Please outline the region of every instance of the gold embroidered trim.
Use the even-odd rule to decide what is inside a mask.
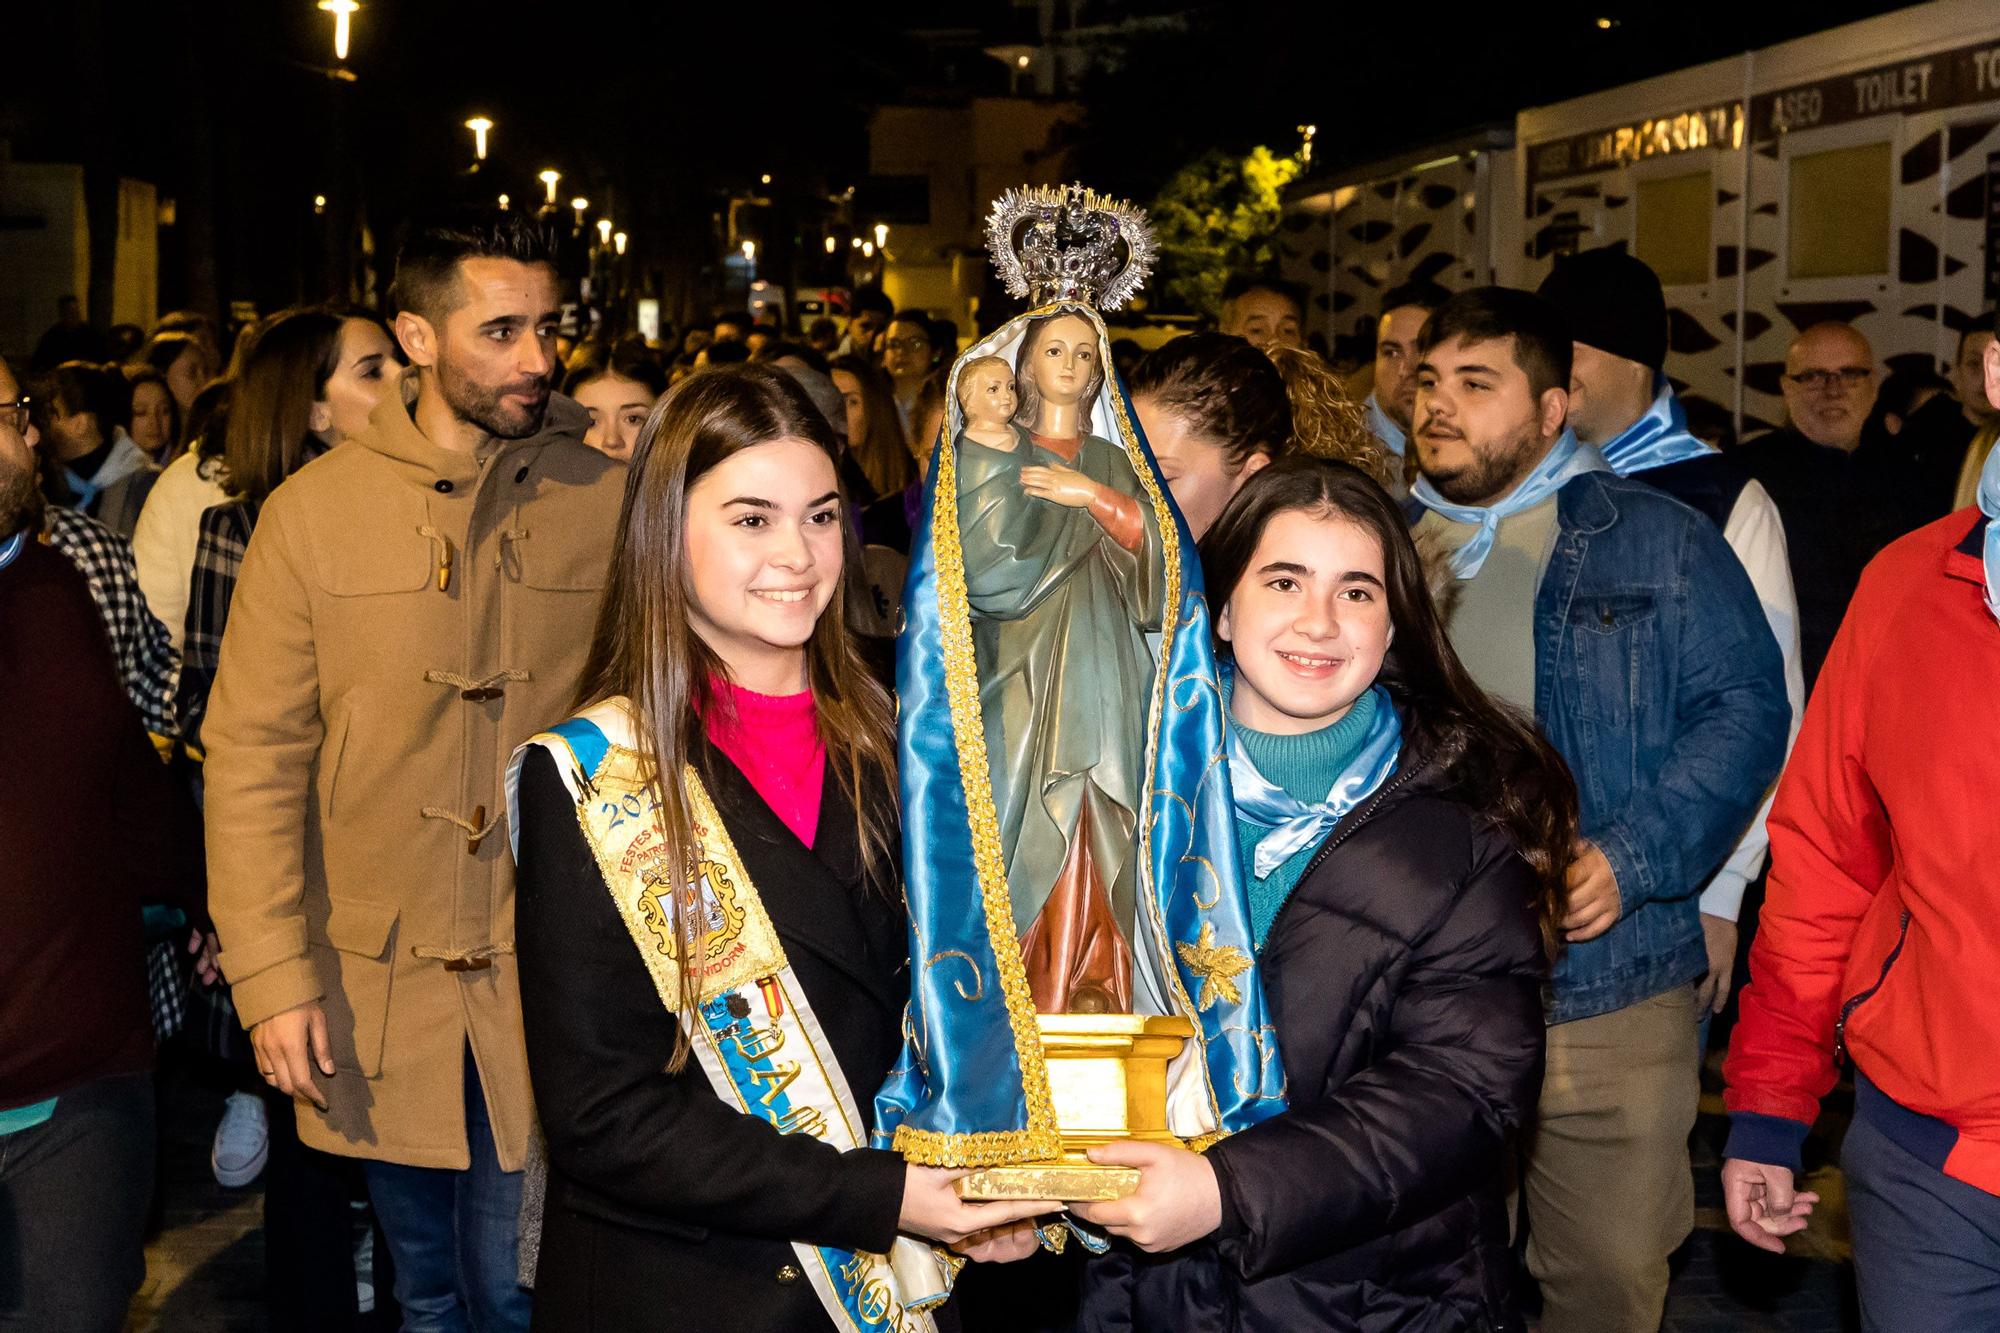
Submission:
[[[985,742],[958,514],[955,444],[948,439],[938,452],[933,528],[944,673],[982,901],[1021,1072],[1028,1124],[1025,1130],[948,1134],[898,1126],[893,1143],[908,1159],[929,1165],[988,1165],[1053,1158],[1060,1151],[1060,1139],[1040,1044],[1036,1014],[1014,930]]]

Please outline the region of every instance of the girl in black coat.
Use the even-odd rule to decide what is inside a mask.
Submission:
[[[1090,1266],[1081,1327],[1094,1330],[1517,1330],[1503,1179],[1509,1141],[1538,1098],[1544,1045],[1542,1001],[1576,817],[1575,793],[1563,763],[1535,732],[1474,687],[1447,643],[1403,519],[1379,485],[1347,466],[1295,456],[1256,473],[1229,503],[1201,547],[1219,638],[1230,651],[1231,766],[1245,876],[1288,1089],[1289,1109],[1198,1154],[1160,1145],[1117,1145],[1102,1154],[1142,1168],[1134,1196],[1073,1209],[1128,1242]]]
[[[517,939],[527,1053],[549,1164],[535,1292],[535,1330],[825,1330],[839,1326],[819,1283],[832,1281],[821,1249],[881,1255],[903,1234],[939,1241],[974,1259],[1022,1258],[1035,1244],[1024,1219],[1052,1203],[963,1203],[950,1188],[958,1172],[911,1166],[891,1151],[837,1146],[804,1116],[760,1114],[733,1084],[726,1102],[705,1069],[768,1060],[765,1107],[802,1108],[814,1055],[846,1085],[861,1118],[899,1051],[908,980],[902,906],[897,889],[889,700],[867,676],[845,627],[843,601],[853,542],[837,480],[838,443],[808,398],[782,371],[746,365],[695,374],[674,389],[649,420],[634,457],[608,585],[577,699],[583,714],[523,751],[516,774]],[[753,890],[782,948],[781,971],[711,992],[681,959],[767,953],[744,889]],[[660,908],[697,888],[683,879],[692,849],[706,860],[735,854],[741,870],[707,870],[716,913]],[[782,1064],[762,1040],[789,1023]],[[662,957],[675,960],[679,989],[655,972]],[[634,892],[634,865],[649,867],[649,893]],[[942,1330],[957,1327],[948,1305],[930,1317]],[[694,1016],[703,1003],[736,1021]],[[816,1013],[824,1043],[805,1024]]]

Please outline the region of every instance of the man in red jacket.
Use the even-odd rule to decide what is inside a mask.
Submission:
[[[2000,965],[2000,716],[2000,454],[1986,464],[1977,512],[1961,511],[1896,541],[1867,569],[1821,674],[1770,821],[1773,856],[1769,890],[1725,1073],[1732,1126],[1722,1177],[1731,1226],[1750,1243],[1774,1252],[1805,1225],[1817,1196],[1794,1189],[1802,1142],[1844,1058],[1853,1062],[1857,1112],[1842,1150],[1864,1327],[1902,1332],[2000,1328],[2000,1003],[1993,998]],[[2000,408],[2000,343],[1984,352],[1985,393]]]

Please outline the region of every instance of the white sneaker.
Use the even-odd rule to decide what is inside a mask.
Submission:
[[[240,1188],[248,1185],[258,1177],[267,1162],[269,1138],[265,1107],[262,1098],[254,1094],[238,1092],[229,1097],[213,1140],[211,1164],[215,1179],[225,1187]]]

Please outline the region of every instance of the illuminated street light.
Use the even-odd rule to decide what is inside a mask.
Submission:
[[[327,203],[327,197],[323,194],[316,194],[314,197],[314,210],[316,214],[324,214]]]
[[[772,175],[769,173],[763,173],[760,178],[760,183],[768,187],[772,182]]]
[[[877,223],[873,229],[875,246],[879,249],[886,250],[887,238],[890,230],[886,223]]]
[[[317,9],[334,15],[335,22],[334,37],[334,50],[337,60],[345,61],[348,57],[351,25],[351,17],[360,7],[356,0],[318,0]]]
[[[494,127],[494,122],[485,116],[476,116],[463,123],[474,135],[476,160],[486,160],[488,154],[486,134]]]
[[[864,258],[873,258],[876,252],[875,246],[873,242],[864,242],[862,245],[862,253]]]
[[[507,211],[510,207],[510,196],[504,192],[498,195],[498,205],[501,211]]]
[[[1301,124],[1296,127],[1302,138],[1300,157],[1301,165],[1310,165],[1313,141],[1317,132],[1317,126],[1313,124]]]
[[[1595,20],[1595,26],[1602,31],[1608,31],[1619,26],[1620,21],[1612,17],[1600,17]]]
[[[746,240],[741,243],[741,251],[745,261],[754,263],[756,250],[756,243],[752,240]]]
[[[628,238],[628,233],[621,231],[613,233],[612,241],[616,255],[622,256],[626,253]]]
[[[538,179],[544,183],[547,193],[546,200],[547,204],[552,206],[556,203],[558,183],[561,178],[561,173],[553,169],[546,169],[539,173]]]
[[[1031,57],[1025,53],[1017,57],[1016,65],[1018,69],[1024,71],[1030,67],[1031,61]]]
[[[600,245],[609,245],[611,241],[611,236],[613,229],[613,222],[607,218],[601,218],[595,223],[600,236]]]
[[[583,224],[583,216],[589,207],[589,200],[581,195],[571,199],[570,206],[574,211],[576,216],[576,225],[580,228]]]
[[[863,243],[859,237],[851,238],[851,248],[855,248],[858,249],[862,247]]]
[[[828,235],[824,241],[824,247],[827,254],[831,255],[835,253],[837,249],[837,242],[835,237]]]

